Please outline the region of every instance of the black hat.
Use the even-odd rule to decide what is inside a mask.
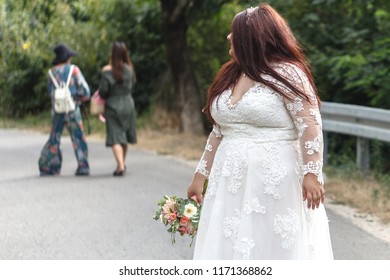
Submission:
[[[58,44],[53,50],[56,56],[53,60],[51,64],[55,65],[66,62],[69,58],[75,55],[76,55],[76,53],[64,44]]]

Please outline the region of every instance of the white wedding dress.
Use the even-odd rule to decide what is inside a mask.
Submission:
[[[308,96],[310,101],[299,97],[288,99],[261,83],[255,83],[235,105],[230,102],[231,89],[227,89],[213,102],[212,115],[217,124],[210,134],[202,157],[196,171],[208,177],[208,187],[205,196],[194,251],[194,259],[267,259],[271,260],[282,259],[333,259],[327,216],[323,204],[316,210],[308,209],[302,195],[302,182],[304,174],[311,173],[316,175],[319,182],[323,183],[322,172],[322,156],[323,144],[321,118],[315,96],[304,72],[292,64],[274,64],[274,69],[304,91]],[[262,76],[285,90],[284,86],[269,76]]]

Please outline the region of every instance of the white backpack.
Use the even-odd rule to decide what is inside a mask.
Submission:
[[[50,68],[48,72],[55,87],[54,96],[54,111],[57,113],[67,113],[75,110],[76,105],[71,95],[71,93],[69,87],[70,80],[73,72],[74,66],[75,65],[71,65],[66,83],[65,84],[62,80],[58,85],[57,81],[53,75],[51,70]]]

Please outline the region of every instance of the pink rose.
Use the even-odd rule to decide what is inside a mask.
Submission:
[[[180,220],[180,225],[183,226],[187,225],[188,221],[189,223],[189,218],[185,216],[183,216]]]
[[[172,221],[176,219],[177,216],[176,213],[170,213],[169,216],[169,220],[173,220]]]
[[[187,233],[187,228],[186,228],[182,226],[178,228],[178,231],[183,235]]]

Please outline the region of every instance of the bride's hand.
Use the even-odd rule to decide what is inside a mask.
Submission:
[[[313,209],[318,208],[321,202],[323,203],[324,201],[325,193],[324,188],[317,180],[317,176],[313,174],[309,173],[304,176],[303,183],[303,189],[302,187],[303,195],[303,201],[307,200],[307,205],[309,209]]]
[[[205,181],[206,178],[203,175],[196,173],[193,180],[189,186],[187,190],[187,194],[188,198],[192,198],[197,201],[200,204],[202,204],[203,200],[203,193],[202,195],[203,189],[203,185]],[[195,195],[195,199],[194,198]]]

